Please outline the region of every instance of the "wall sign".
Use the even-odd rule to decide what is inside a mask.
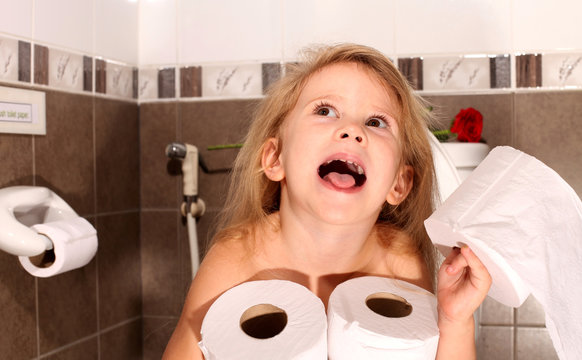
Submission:
[[[0,87],[0,133],[10,133],[27,134],[46,135],[45,95],[44,92],[30,90],[5,87]]]

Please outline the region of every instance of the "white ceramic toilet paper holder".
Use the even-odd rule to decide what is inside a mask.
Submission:
[[[69,219],[78,217],[77,213],[61,198],[48,188],[31,186],[14,186],[0,189],[0,250],[18,256],[37,256],[53,248],[53,244],[46,236],[39,234],[29,227],[36,224]]]

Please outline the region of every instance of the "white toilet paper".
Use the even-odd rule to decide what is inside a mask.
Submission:
[[[582,297],[582,203],[574,191],[559,175],[535,158],[509,147],[496,147],[489,155],[432,216],[424,222],[430,238],[446,255],[452,246],[469,245],[487,268],[492,277],[493,282],[489,295],[498,301],[507,305],[517,307],[524,301],[530,291],[540,303],[546,312],[546,325],[560,359],[582,359],[582,308],[579,304]]]
[[[327,326],[324,306],[320,299],[306,288],[294,282],[282,280],[262,280],[243,283],[225,292],[212,304],[203,321],[201,331],[202,339],[199,344],[206,360],[239,359],[267,360],[278,359],[296,359],[323,360],[327,359],[326,327]],[[255,317],[266,312],[271,316]]]
[[[50,239],[53,244],[53,250],[44,254],[44,259],[37,259],[32,263],[31,258],[24,256],[19,256],[19,260],[26,271],[35,276],[40,277],[49,277],[84,266],[89,263],[96,253],[98,244],[96,232],[95,228],[84,218],[78,217],[71,219],[33,225],[32,229]]]
[[[435,359],[439,336],[437,321],[436,297],[432,293],[407,282],[381,277],[367,276],[349,280],[337,286],[331,295],[328,305],[328,352],[330,360],[357,359],[373,360],[378,359]],[[394,294],[398,300],[389,300]],[[402,302],[403,298],[408,304]]]

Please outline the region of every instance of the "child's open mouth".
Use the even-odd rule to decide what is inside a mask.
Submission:
[[[319,176],[325,181],[330,183],[335,187],[341,189],[348,189],[360,187],[366,182],[366,176],[362,167],[355,162],[338,159],[336,160],[331,160],[319,166],[318,171]]]

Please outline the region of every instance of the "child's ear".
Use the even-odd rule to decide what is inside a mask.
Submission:
[[[413,185],[414,169],[409,165],[403,165],[400,169],[396,177],[392,187],[389,192],[386,199],[390,205],[397,205],[404,201],[407,196],[411,190]]]
[[[263,146],[261,162],[263,170],[265,174],[270,180],[278,182],[284,179],[285,175],[283,167],[280,158],[279,143],[278,139],[274,138],[269,138]]]

